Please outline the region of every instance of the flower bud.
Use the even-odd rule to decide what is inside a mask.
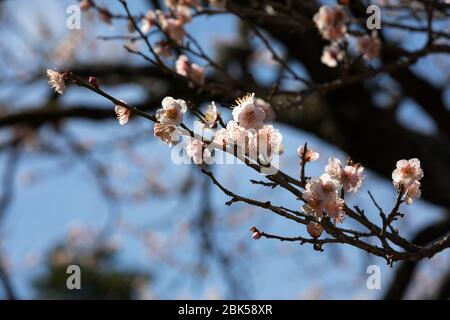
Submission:
[[[88,10],[92,7],[91,0],[82,0],[79,4],[79,6],[82,11],[86,11]]]
[[[260,239],[262,235],[262,233],[255,227],[253,227],[250,229],[252,233],[252,238],[256,240]]]
[[[99,88],[98,82],[96,78],[94,77],[89,77],[89,81],[88,79],[89,84],[97,89]]]
[[[257,240],[261,238],[261,233],[259,232],[254,232],[252,235],[253,239]]]
[[[307,230],[310,235],[314,238],[316,238],[320,237],[324,229],[323,228],[321,225],[315,222],[310,222],[307,226]]]

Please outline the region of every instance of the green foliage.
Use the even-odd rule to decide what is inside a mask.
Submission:
[[[150,279],[149,274],[137,271],[127,270],[119,270],[116,266],[116,260],[117,250],[104,246],[98,245],[93,248],[86,247],[76,248],[69,245],[58,245],[50,251],[45,263],[47,270],[44,274],[36,278],[33,284],[40,299],[134,299],[138,298],[139,289],[147,285]],[[66,271],[68,265],[78,265],[81,270],[81,289],[68,290],[66,282],[70,275]]]

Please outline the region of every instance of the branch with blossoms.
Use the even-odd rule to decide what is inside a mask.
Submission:
[[[411,205],[413,200],[420,197],[420,183],[423,173],[418,159],[400,160],[392,176],[397,198],[390,212],[385,213],[378,204],[373,195],[369,194],[382,219],[379,223],[369,220],[364,211],[358,207],[353,207],[345,201],[346,193],[358,193],[364,178],[364,167],[350,160],[345,163],[331,157],[320,177],[307,177],[307,164],[318,159],[319,154],[305,144],[298,149],[300,168],[300,180],[289,176],[277,168],[276,159],[283,153],[282,136],[269,122],[274,116],[271,100],[278,94],[300,97],[315,93],[324,93],[371,78],[375,75],[408,67],[430,52],[449,52],[449,46],[434,43],[442,34],[434,31],[430,22],[426,31],[429,39],[425,47],[413,52],[402,52],[403,58],[378,68],[369,67],[363,72],[328,82],[315,84],[297,74],[274,49],[263,33],[248,20],[250,28],[266,47],[285,72],[305,86],[301,92],[280,92],[276,85],[266,101],[251,94],[243,95],[245,88],[218,63],[208,56],[195,39],[184,29],[197,15],[229,12],[244,20],[257,12],[242,9],[237,2],[209,1],[209,8],[204,8],[195,0],[166,1],[167,11],[152,10],[143,15],[137,16],[132,14],[125,0],[120,0],[126,15],[108,14],[109,22],[113,19],[128,19],[131,33],[138,32],[136,39],[143,40],[149,54],[126,46],[126,50],[141,57],[158,68],[165,74],[185,81],[204,96],[217,96],[226,101],[239,96],[232,111],[232,120],[225,124],[213,101],[204,115],[196,105],[189,105],[189,109],[201,122],[202,129],[200,133],[190,129],[183,123],[183,115],[188,111],[188,105],[184,100],[167,97],[161,101],[162,107],[154,114],[148,114],[113,97],[100,89],[96,80],[92,78],[87,82],[70,72],[49,71],[50,82],[58,93],[62,93],[66,85],[71,83],[85,87],[108,99],[114,104],[119,123],[125,125],[132,114],[154,121],[154,135],[170,146],[178,145],[181,141],[186,142],[185,151],[195,165],[202,166],[202,170],[220,190],[231,198],[225,205],[241,202],[264,209],[296,223],[305,225],[310,238],[302,237],[288,237],[271,234],[253,227],[251,231],[254,239],[267,238],[313,244],[314,249],[322,251],[324,245],[334,243],[345,243],[384,258],[391,266],[395,261],[404,260],[415,261],[432,256],[450,246],[449,234],[425,246],[415,245],[402,237],[392,224],[404,216],[399,210],[403,204]],[[331,43],[324,48],[321,59],[322,63],[331,68],[342,65],[345,71],[354,63],[377,59],[383,46],[376,32],[369,34],[350,28],[363,23],[352,17],[345,6],[322,6],[314,15],[312,21],[290,13],[272,1],[263,1],[287,19],[282,22],[306,28],[316,28],[324,39]],[[251,181],[266,187],[279,187],[288,191],[300,202],[299,209],[290,209],[268,201],[261,201],[239,195],[225,187],[205,166],[212,164],[215,154],[219,151],[231,154],[252,169],[264,174],[268,181]],[[204,61],[210,67],[224,77],[222,82],[206,80],[204,67],[190,61],[188,54]],[[82,0],[84,10],[94,9],[105,16],[105,9],[96,6],[94,0]],[[358,230],[339,227],[346,218],[354,220],[359,226]],[[173,68],[167,63],[175,51],[178,55]],[[356,57],[351,57],[351,37],[355,45]],[[165,39],[157,41],[152,40],[153,34],[161,34]],[[270,18],[270,12],[256,18],[262,20]],[[212,130],[221,127],[211,135]],[[203,135],[209,131],[209,138]]]
[[[393,185],[397,191],[397,199],[390,212],[386,214],[371,195],[381,218],[381,227],[377,222],[369,220],[363,210],[357,207],[352,208],[345,200],[346,193],[358,193],[364,179],[364,170],[363,165],[347,160],[346,164],[335,158],[330,158],[323,174],[318,177],[307,177],[307,164],[318,159],[320,155],[306,144],[298,148],[300,168],[300,180],[290,176],[279,169],[276,160],[284,151],[282,136],[274,126],[268,123],[271,119],[272,110],[270,104],[251,93],[237,99],[232,112],[232,120],[224,124],[215,104],[212,102],[205,114],[196,114],[201,122],[202,130],[192,130],[182,121],[188,108],[185,100],[168,97],[164,98],[161,103],[162,107],[153,114],[146,113],[109,94],[100,88],[98,81],[92,77],[86,81],[69,71],[63,72],[48,70],[49,84],[60,94],[64,93],[67,85],[78,85],[98,94],[112,102],[115,106],[116,117],[121,125],[126,125],[132,115],[142,117],[154,123],[154,135],[170,147],[185,142],[184,151],[193,163],[202,167],[202,172],[210,178],[213,184],[230,198],[226,205],[242,202],[265,210],[287,219],[294,223],[305,225],[310,238],[300,236],[296,237],[286,237],[265,232],[253,227],[251,231],[254,239],[264,238],[298,242],[302,244],[312,244],[315,250],[322,251],[325,244],[341,243],[350,245],[385,259],[388,264],[403,260],[414,261],[431,257],[450,246],[450,232],[440,239],[425,246],[414,245],[403,237],[392,224],[404,215],[399,210],[403,204],[410,205],[420,196],[420,184],[423,174],[419,159],[399,160],[392,174]],[[292,209],[267,201],[263,201],[239,195],[225,187],[206,167],[214,162],[214,156],[219,152],[230,154],[244,163],[250,168],[264,175],[270,182],[260,183],[264,186],[282,188],[292,194],[301,204],[298,209]],[[359,225],[360,229],[350,229],[341,227],[347,217]],[[223,127],[214,131],[222,121]]]

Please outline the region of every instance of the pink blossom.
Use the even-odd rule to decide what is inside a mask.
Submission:
[[[336,41],[342,39],[346,35],[347,29],[346,24],[348,21],[348,17],[344,10],[341,6],[334,7],[330,7],[325,5],[320,8],[318,13],[314,15],[313,19],[322,36],[326,39],[332,41]]]
[[[310,162],[318,160],[320,156],[318,152],[314,151],[312,148],[308,147],[307,146],[305,157],[305,162]],[[304,149],[303,146],[300,146],[297,150],[300,160],[304,159],[303,158]]]
[[[176,126],[170,125],[166,125],[159,123],[155,123],[154,128],[154,136],[159,137],[162,141],[170,146],[176,145],[179,141],[180,137],[180,133]]]
[[[236,100],[237,106],[233,109],[232,113],[234,121],[238,122],[240,126],[241,126],[247,129],[259,129],[263,127],[266,114],[264,110],[255,104],[254,92]]]
[[[202,67],[194,63],[192,63],[190,67],[190,73],[189,77],[196,83],[202,85],[203,85],[205,81],[204,70]]]
[[[359,164],[346,165],[344,168],[339,160],[335,158],[329,158],[328,164],[325,168],[325,172],[335,179],[337,179],[341,184],[345,192],[351,192],[356,193],[359,189],[361,187],[364,176],[363,172],[364,168]]]
[[[344,218],[344,200],[338,196],[338,191],[340,187],[339,181],[333,178],[329,175],[325,173],[321,177],[312,179],[307,183],[303,197],[305,204],[303,207],[306,213],[320,218],[325,213],[336,222],[342,222]]]
[[[364,168],[358,164],[353,165],[348,165],[342,168],[339,179],[341,181],[343,188],[345,192],[351,192],[356,193],[359,189],[361,187],[364,176],[363,172]]]
[[[405,191],[404,199],[405,203],[409,205],[413,203],[413,199],[416,198],[420,198],[421,194],[421,189],[420,191],[421,184],[419,181],[415,181],[407,187]]]
[[[337,197],[330,201],[326,202],[323,210],[329,217],[333,219],[335,223],[342,223],[344,219],[344,201],[341,197]]]
[[[183,76],[187,77],[189,73],[190,66],[188,57],[185,55],[180,55],[176,61],[175,65],[176,71],[179,74]]]
[[[171,97],[165,97],[162,101],[162,108],[157,110],[156,117],[160,123],[167,125],[177,125],[183,122],[183,115],[187,110],[187,106],[185,101],[181,99],[175,99]]]
[[[184,55],[180,55],[176,62],[176,72],[181,75],[189,78],[198,84],[203,84],[204,82],[204,69],[196,64],[195,63],[191,64],[189,63],[189,59]]]
[[[342,169],[341,162],[339,159],[332,157],[330,157],[328,161],[328,163],[325,167],[325,172],[336,179],[339,179],[340,175]]]
[[[220,128],[222,129],[216,131],[214,135],[213,143],[214,143],[221,147],[221,148],[223,151],[226,147],[229,140],[228,132],[227,129],[223,128]]]
[[[65,83],[64,76],[62,73],[52,70],[48,69],[47,72],[48,82],[51,87],[59,94],[63,94],[66,87]]]
[[[161,41],[156,42],[154,46],[153,47],[156,54],[161,58],[168,58],[172,56],[171,48],[170,44],[166,41],[165,40],[161,40]]]
[[[158,18],[158,17],[161,13],[161,12],[157,10],[158,11],[149,10],[146,14],[142,19],[141,22],[142,22],[141,31],[144,33],[146,33],[150,31],[153,26],[157,24]]]
[[[403,186],[407,187],[423,177],[423,170],[421,169],[420,162],[417,158],[412,158],[414,159],[406,160],[405,159],[397,161],[396,168],[392,173],[392,177],[394,185],[399,186],[403,185]]]
[[[234,121],[229,121],[227,124],[226,128],[227,132],[227,142],[228,144],[238,146],[240,150],[240,152],[247,150],[248,150],[248,148],[250,137],[249,132],[243,127],[238,125],[238,123]]]
[[[259,129],[256,133],[251,135],[250,138],[251,139],[249,148],[250,154],[257,157],[260,155],[265,162],[270,162],[274,154],[280,154],[282,150],[282,136],[280,132],[271,125],[265,125],[263,128]]]
[[[339,48],[339,46],[335,44],[330,44],[332,45],[325,46],[321,57],[321,62],[329,67],[333,68],[337,66],[339,62],[343,60],[345,56],[345,52]]]
[[[131,116],[131,111],[128,109],[120,105],[116,105],[115,107],[115,111],[117,119],[119,120],[119,124],[122,125],[126,124],[129,120],[130,114]],[[124,101],[120,100],[120,101],[124,103]]]
[[[306,184],[305,191],[303,194],[303,199],[314,212],[320,216],[325,207],[325,205],[329,202],[335,201],[337,197],[337,191],[339,187],[339,181],[335,180],[331,176],[327,174],[323,174],[320,178],[316,178],[312,179]]]
[[[208,160],[211,156],[210,150],[206,148],[205,149],[205,144],[203,142],[193,138],[189,138],[188,140],[189,140],[186,146],[186,152],[188,156],[192,159],[194,163],[198,165],[203,163],[203,162]]]
[[[184,23],[182,20],[178,19],[170,18],[166,18],[162,15],[160,15],[159,18],[160,21],[160,25],[164,33],[170,38],[177,43],[177,44],[182,45],[185,34]]]
[[[79,6],[82,11],[86,11],[90,9],[92,7],[91,0],[81,0],[79,4]]]
[[[370,36],[366,35],[362,37],[358,37],[356,47],[359,52],[363,54],[363,57],[367,60],[374,59],[378,57],[381,46],[381,43],[378,37],[374,35]]]
[[[255,101],[255,105],[265,111],[266,115],[264,121],[271,121],[275,120],[276,115],[273,109],[269,103],[264,100],[260,98],[256,98]]]
[[[185,5],[177,5],[174,10],[174,13],[177,18],[182,22],[185,23],[190,22],[192,21],[192,17],[191,8]]]

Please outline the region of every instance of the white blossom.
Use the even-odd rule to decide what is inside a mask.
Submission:
[[[64,77],[62,73],[52,70],[48,69],[47,72],[48,82],[51,87],[59,94],[63,94],[66,87]]]
[[[165,97],[162,101],[162,108],[157,110],[156,117],[159,122],[166,125],[177,125],[183,122],[183,115],[187,110],[187,105],[185,101],[181,99],[175,99],[171,97]]]

